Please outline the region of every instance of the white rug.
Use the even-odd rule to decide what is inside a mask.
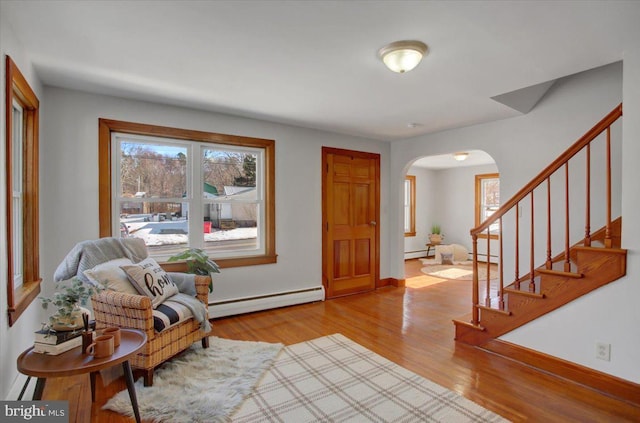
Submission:
[[[507,422],[502,417],[445,388],[407,370],[339,334],[324,337],[286,347],[282,353],[238,411],[232,417],[232,422],[240,423],[259,422],[393,422]]]
[[[421,269],[421,272],[430,276],[446,279],[464,280],[473,281],[473,261],[456,262],[452,265],[444,265],[429,259],[421,259],[422,263],[426,266]],[[479,280],[487,280],[487,271],[486,264],[480,264],[478,267],[478,276]],[[490,278],[497,278],[498,276],[496,266],[492,264],[490,271]]]
[[[145,388],[141,377],[136,383],[136,390],[141,418],[147,420],[179,423],[204,422],[208,423],[228,421],[229,417],[239,406],[283,348],[283,344],[272,344],[259,342],[236,341],[210,337],[210,348],[203,349],[199,343],[195,344],[185,353],[164,364],[154,372],[153,386]],[[126,388],[117,394],[106,403],[102,408],[131,416],[133,412]]]

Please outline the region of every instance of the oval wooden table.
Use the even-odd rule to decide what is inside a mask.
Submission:
[[[140,423],[140,418],[132,373],[129,358],[142,349],[147,340],[146,334],[142,331],[131,329],[121,329],[121,342],[112,355],[104,358],[96,358],[83,352],[80,346],[58,355],[48,355],[34,352],[32,347],[23,352],[17,359],[17,369],[25,375],[37,377],[37,383],[33,396],[33,400],[41,400],[46,380],[50,377],[62,377],[90,373],[91,380],[92,400],[95,400],[95,381],[97,372],[103,369],[122,364],[127,387],[135,416],[136,422]]]

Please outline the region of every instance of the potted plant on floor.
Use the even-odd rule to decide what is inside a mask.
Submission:
[[[441,228],[439,224],[433,224],[431,229],[431,233],[429,235],[429,242],[433,245],[437,245],[441,244],[442,240],[444,239],[444,235],[441,234]]]

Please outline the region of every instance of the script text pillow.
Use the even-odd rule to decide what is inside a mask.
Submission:
[[[148,296],[151,300],[153,309],[164,302],[164,300],[178,293],[178,288],[168,275],[153,258],[148,258],[136,264],[120,266],[128,276],[130,281],[140,294]]]
[[[129,280],[126,273],[120,266],[129,265],[133,264],[129,258],[121,258],[105,262],[83,272],[87,279],[94,284],[101,284],[110,290],[137,295],[139,294]]]

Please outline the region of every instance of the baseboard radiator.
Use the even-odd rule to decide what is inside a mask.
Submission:
[[[325,298],[324,286],[314,288],[277,293],[254,297],[249,297],[210,303],[209,306],[209,314],[210,318],[216,318],[258,311],[305,303],[319,301],[323,301]]]

